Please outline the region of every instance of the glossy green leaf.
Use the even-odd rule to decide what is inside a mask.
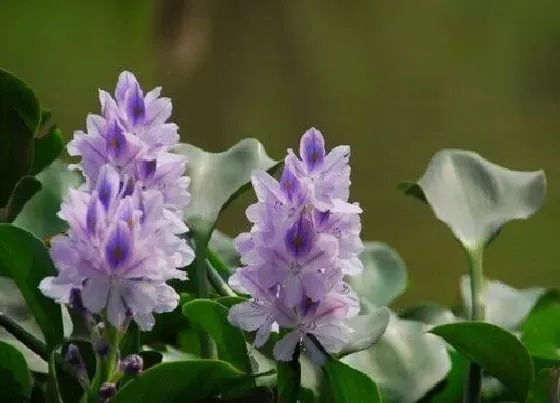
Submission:
[[[24,82],[5,70],[0,69],[0,171],[2,175],[0,182],[0,207],[5,206],[17,182],[29,172],[33,156],[33,138],[38,128],[40,120],[40,108],[38,100],[35,94]]]
[[[330,358],[324,365],[324,371],[328,388],[329,388],[333,403],[381,403],[381,397],[377,386],[373,380],[363,373],[335,359]]]
[[[302,370],[300,360],[297,358],[289,362],[279,361],[277,363],[277,391],[278,403],[287,403],[298,402],[300,397]],[[296,355],[299,355],[299,348],[298,351]]]
[[[555,360],[560,360],[560,296],[554,291],[546,294],[542,297],[523,323],[520,328],[521,335],[521,340],[533,356]]]
[[[78,186],[81,181],[79,174],[68,170],[68,165],[62,161],[57,160],[36,176],[42,185],[42,189],[26,203],[23,209],[14,222],[14,224],[31,232],[42,239],[67,230],[68,224],[61,219],[57,216],[62,200],[67,194],[70,188],[74,188]]]
[[[30,379],[30,374],[23,356],[16,348],[4,342],[0,341],[0,401],[5,402],[21,402],[25,401],[29,398],[31,390]]]
[[[218,348],[218,355],[220,359],[229,362],[242,371],[246,373],[251,373],[251,364],[248,355],[245,339],[241,330],[232,326],[227,320],[228,310],[225,306],[210,300],[199,299],[186,303],[182,308],[182,312],[189,320],[193,324],[210,335],[215,342]]]
[[[469,250],[474,250],[488,243],[502,226],[511,220],[528,218],[538,210],[543,203],[546,191],[546,183],[544,171],[527,172],[510,170],[490,162],[474,152],[460,150],[444,149],[434,155],[426,171],[418,183],[437,218],[446,223],[459,241]]]
[[[42,171],[57,159],[64,149],[64,139],[59,128],[51,122],[51,115],[50,111],[43,110],[41,117],[41,125],[38,136],[34,137],[34,154],[30,174],[35,175]]]
[[[250,138],[243,140],[224,152],[218,153],[208,152],[189,144],[179,144],[174,151],[187,157],[187,173],[191,179],[189,189],[193,197],[186,212],[187,221],[193,230],[204,233],[209,237],[222,210],[243,191],[250,187],[251,173],[255,170],[270,170],[278,166],[278,163],[269,157],[261,143],[255,139]]]
[[[238,296],[225,296],[217,298],[213,301],[217,302],[222,305],[229,309],[230,308],[234,305],[247,301],[247,298],[242,297]]]
[[[422,189],[416,182],[408,181],[402,181],[397,184],[397,190],[401,192],[406,195],[411,196],[423,202],[427,203],[426,197]]]
[[[452,366],[451,370],[446,378],[424,397],[420,402],[423,403],[461,403],[463,400],[463,393],[468,373],[469,361],[456,351],[450,351],[450,355]]]
[[[426,332],[428,326],[420,322],[404,320],[392,315],[387,329],[379,341],[366,351],[348,355],[341,361],[369,375],[377,383],[385,403],[412,403],[417,401],[426,394],[437,384],[444,379],[450,370],[451,364],[445,343],[439,338]]]
[[[515,330],[524,320],[546,290],[541,287],[534,287],[522,290],[516,289],[505,284],[500,281],[490,280],[486,280],[480,295],[481,300],[485,308],[485,321],[502,327],[509,330]],[[470,285],[470,276],[462,276],[460,287],[466,313],[470,317],[471,300]]]
[[[364,242],[364,250],[360,257],[364,267],[363,272],[355,276],[348,277],[348,281],[361,298],[363,312],[374,310],[379,306],[387,305],[404,292],[407,286],[407,276],[405,264],[398,254],[386,244],[379,242]]]
[[[503,383],[519,401],[525,401],[533,381],[533,365],[532,360],[527,350],[523,345],[514,335],[499,327],[488,323],[476,322],[457,322],[436,327],[431,330],[432,333],[441,337],[471,361],[480,365],[483,369]]]
[[[13,222],[22,210],[27,202],[38,192],[41,190],[41,184],[34,176],[24,176],[17,182],[5,208],[2,210],[3,214],[1,214],[0,221],[9,223]]]
[[[131,402],[140,403],[166,402],[175,401],[193,402],[199,399],[209,398],[239,386],[251,378],[239,371],[234,367],[226,362],[214,360],[193,360],[187,361],[162,363],[147,370],[135,379],[124,386],[111,401],[111,403],[127,403]]]
[[[62,343],[64,335],[61,308],[51,299],[44,296],[37,287],[44,277],[55,275],[56,271],[50,258],[48,251],[42,242],[30,233],[22,229],[9,224],[0,224],[0,273],[4,276],[11,278],[17,285],[36,321],[42,331],[48,346],[51,350],[55,346]]]
[[[533,357],[533,361],[535,377],[530,396],[528,401],[531,403],[549,403],[555,401],[550,397],[555,396],[560,399],[560,360],[553,360],[537,357]]]

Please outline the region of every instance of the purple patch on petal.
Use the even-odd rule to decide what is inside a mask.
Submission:
[[[126,222],[122,221],[119,221],[110,235],[105,248],[105,258],[111,269],[117,269],[123,266],[123,265],[127,260],[131,252],[132,242],[130,230]]]
[[[86,227],[88,234],[92,236],[95,235],[95,231],[97,222],[97,197],[93,196],[90,200],[87,211],[86,216]]]
[[[154,175],[156,171],[157,165],[157,160],[155,159],[146,159],[144,160],[140,161],[138,170],[139,178],[140,180],[145,181],[151,179]]]
[[[98,198],[101,203],[107,212],[108,208],[109,210],[109,206],[115,197],[119,189],[120,182],[118,173],[114,169],[114,168],[108,165],[104,165],[101,169],[97,184],[96,189],[98,193]]]
[[[298,178],[291,172],[291,170],[286,167],[284,168],[280,182],[281,190],[286,194],[290,201],[293,201],[296,195],[298,195],[301,191],[301,185]]]
[[[107,151],[108,155],[112,158],[120,158],[126,151],[128,146],[126,137],[124,134],[122,129],[114,119],[113,121],[108,124],[107,127],[105,136],[107,144]]]
[[[310,128],[304,135],[301,140],[300,147],[300,154],[309,171],[313,170],[318,166],[322,165],[325,155],[325,148],[324,139],[320,131],[319,131],[314,128]]]
[[[300,304],[300,309],[302,317],[303,316],[307,316],[308,314],[309,313],[315,313],[320,303],[319,301],[314,302],[313,300],[307,297],[305,297]]]
[[[304,256],[311,250],[314,244],[315,236],[314,229],[310,221],[306,217],[301,217],[289,230],[286,235],[285,240],[286,247],[291,253],[296,258]]]
[[[131,89],[127,92],[126,107],[127,115],[133,125],[135,126],[144,122],[146,113],[144,99],[141,91],[138,84]]]
[[[120,185],[120,189],[123,191],[122,196],[125,197],[133,194],[134,188],[134,180],[133,182],[132,178],[129,178],[124,181],[125,182],[121,181]]]

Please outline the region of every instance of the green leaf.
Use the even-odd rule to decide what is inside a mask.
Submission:
[[[111,403],[127,403],[132,402],[139,403],[166,402],[177,401],[191,402],[201,399],[210,398],[236,387],[252,378],[242,373],[226,362],[214,360],[193,360],[191,361],[171,362],[159,364],[145,371],[134,380],[126,384],[111,401]]]
[[[64,139],[61,132],[58,127],[50,122],[50,111],[43,110],[41,120],[41,126],[39,136],[34,137],[34,150],[33,161],[30,173],[31,175],[35,175],[42,171],[57,159],[64,149]]]
[[[532,355],[553,360],[560,360],[560,298],[557,292],[550,291],[542,297],[523,323],[520,328],[522,341]]]
[[[419,321],[428,325],[435,326],[455,322],[457,319],[451,310],[448,309],[435,304],[424,304],[410,307],[400,312],[399,316],[404,319]]]
[[[215,229],[212,233],[208,246],[211,251],[225,263],[229,270],[229,275],[237,267],[240,265],[239,256],[233,244],[233,239],[227,235]],[[219,273],[222,273],[221,269]]]
[[[188,318],[190,322],[199,327],[213,338],[217,345],[219,358],[232,364],[240,370],[246,373],[252,373],[251,364],[248,355],[245,339],[241,330],[232,326],[227,320],[228,310],[225,306],[210,300],[199,299],[187,303],[183,305],[182,310],[183,314]]]
[[[278,403],[295,403],[299,401],[301,388],[301,378],[302,374],[301,365],[298,357],[299,355],[299,347],[296,347],[296,352],[294,356],[296,358],[289,362],[277,361],[277,391]]]
[[[10,223],[14,221],[25,205],[37,192],[41,190],[41,184],[34,176],[23,176],[17,183],[9,199],[6,207],[4,210],[4,217],[0,217],[0,221],[6,222]]]
[[[358,275],[349,277],[347,280],[359,295],[365,312],[374,309],[378,306],[388,305],[397,297],[404,292],[407,286],[407,277],[405,264],[396,251],[395,251],[387,245],[381,242],[364,242],[364,250],[360,256],[364,268],[363,272]]]
[[[447,375],[451,368],[451,364],[445,343],[441,339],[425,332],[428,326],[420,322],[404,320],[392,315],[386,331],[379,341],[367,350],[346,356],[341,361],[369,375],[377,384],[386,403],[416,402],[427,393]]]
[[[337,360],[331,358],[324,364],[324,370],[328,387],[329,387],[333,403],[381,403],[381,398],[379,391],[375,382],[366,375],[359,371]]]
[[[438,326],[432,329],[430,332],[441,337],[471,361],[480,365],[483,369],[503,383],[515,396],[520,401],[525,401],[533,381],[533,365],[532,360],[527,350],[523,345],[514,335],[499,327],[488,323],[478,322],[460,322]]]
[[[30,374],[23,356],[19,351],[9,344],[0,341],[0,401],[5,402],[20,402],[25,401],[29,398],[31,390],[30,387]]]
[[[225,296],[217,298],[214,301],[224,306],[229,309],[230,308],[234,305],[247,301],[247,298],[236,296]]]
[[[545,291],[543,287],[536,287],[520,290],[509,286],[499,281],[491,280],[486,280],[480,294],[480,298],[485,308],[485,321],[502,327],[509,330],[516,330],[530,312]],[[471,302],[470,281],[470,276],[462,276],[460,285],[461,293],[466,313],[470,317]]]
[[[46,340],[48,349],[52,349],[57,345],[62,343],[64,336],[61,309],[53,300],[44,296],[38,287],[42,279],[48,276],[56,275],[56,270],[44,245],[41,241],[27,231],[9,224],[0,224],[0,271],[4,276],[9,277],[16,283],[34,317],[41,329]]]
[[[21,212],[14,221],[14,224],[31,232],[41,238],[45,238],[66,230],[68,226],[66,222],[59,218],[57,214],[63,199],[67,194],[70,188],[74,188],[78,186],[81,180],[77,173],[68,170],[68,165],[60,160],[57,160],[38,175],[37,178],[42,184],[42,189],[26,204]]]
[[[545,403],[556,402],[549,396],[560,396],[560,360],[551,360],[538,357],[533,357],[533,361],[535,377],[529,401],[532,403]]]
[[[187,220],[193,230],[204,233],[209,237],[222,210],[242,192],[250,187],[251,174],[253,170],[269,170],[278,167],[278,163],[270,158],[266,153],[264,148],[258,140],[250,138],[243,140],[224,152],[218,153],[210,153],[189,144],[181,144],[176,147],[175,151],[186,156],[188,161],[187,172],[191,179],[189,190],[193,197],[187,210]]]
[[[353,353],[368,349],[381,338],[384,332],[385,332],[389,322],[391,313],[389,309],[385,307],[381,307],[364,315],[358,315],[348,319],[346,323],[353,331],[348,337],[347,342],[340,352],[336,354],[339,358]]]
[[[468,360],[456,351],[450,351],[450,355],[452,366],[451,370],[446,378],[424,397],[420,402],[423,403],[461,403],[464,391],[465,381],[467,378],[469,364]]]
[[[546,191],[546,179],[543,171],[513,171],[490,162],[474,152],[460,150],[444,149],[434,155],[426,171],[418,183],[437,218],[447,224],[455,236],[467,250],[475,250],[492,240],[497,231],[511,220],[528,218],[536,212],[543,203]]]
[[[422,189],[416,182],[408,181],[402,181],[397,184],[397,190],[401,192],[406,195],[411,196],[423,202],[427,203],[426,197]]]
[[[38,128],[40,120],[40,109],[39,102],[35,94],[24,82],[5,70],[0,69],[0,171],[2,175],[0,182],[0,207],[5,206],[17,182],[29,172],[33,156],[33,138]]]

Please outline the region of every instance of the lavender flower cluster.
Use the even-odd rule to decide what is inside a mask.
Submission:
[[[344,280],[344,275],[356,275],[364,269],[358,257],[363,248],[360,237],[361,225],[360,217],[361,209],[357,203],[349,203],[350,170],[349,161],[350,150],[348,146],[339,146],[326,153],[324,139],[319,131],[312,128],[303,135],[300,145],[300,159],[289,149],[280,182],[265,172],[254,173],[251,180],[259,201],[247,208],[246,215],[253,224],[251,232],[239,234],[234,243],[244,266],[237,269],[228,282],[235,291],[252,296],[251,300],[232,306],[228,318],[230,323],[247,331],[256,331],[255,346],[260,348],[268,339],[271,332],[280,328],[291,329],[274,347],[275,359],[285,361],[292,360],[297,347],[303,348],[314,361],[322,361],[315,339],[329,352],[339,352],[347,341],[352,330],[346,323],[347,319],[359,313],[359,298]]]
[[[90,114],[87,118],[87,132],[77,131],[67,148],[70,155],[82,157],[76,166],[85,176],[85,184],[79,189],[71,189],[58,215],[69,224],[68,233],[52,238],[50,253],[58,272],[58,276],[45,278],[40,285],[41,292],[58,302],[68,304],[76,290],[80,291],[84,307],[91,313],[99,314],[116,328],[125,329],[129,320],[134,319],[142,330],[150,330],[154,324],[153,313],[173,311],[180,299],[174,289],[165,282],[171,279],[186,279],[186,272],[177,269],[190,263],[194,256],[192,249],[178,236],[188,231],[181,217],[190,197],[188,192],[189,178],[184,175],[186,162],[183,156],[168,152],[179,139],[177,125],[168,122],[172,109],[171,99],[160,97],[161,87],[144,94],[133,73],[124,72],[119,76],[114,99],[108,92],[100,91],[101,115]]]

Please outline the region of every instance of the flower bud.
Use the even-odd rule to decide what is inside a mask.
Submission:
[[[102,402],[106,402],[111,398],[115,396],[117,391],[115,383],[108,382],[104,382],[100,388],[99,393],[100,401]]]
[[[125,374],[134,375],[138,375],[143,369],[143,359],[139,355],[135,354],[131,354],[126,357],[122,360],[121,365],[122,370]]]
[[[109,352],[111,347],[110,346],[107,342],[103,340],[100,340],[95,343],[95,351],[99,356],[103,358],[106,357]]]

